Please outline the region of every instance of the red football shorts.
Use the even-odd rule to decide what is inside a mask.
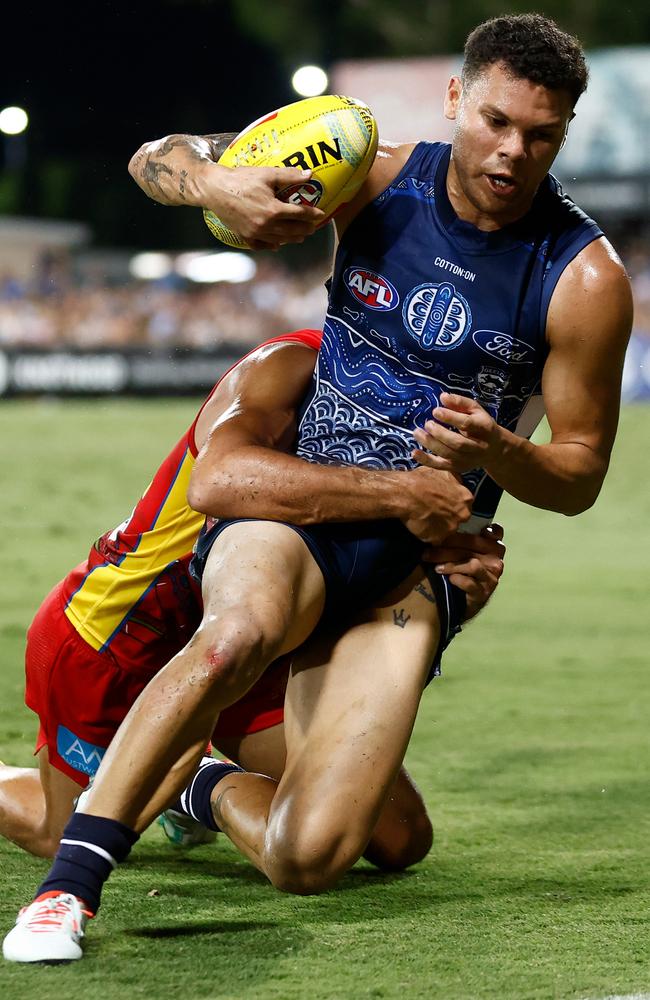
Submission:
[[[129,709],[156,671],[150,665],[140,671],[132,661],[124,666],[110,649],[99,653],[82,639],[64,613],[63,583],[59,583],[40,607],[28,631],[26,651],[26,703],[39,717],[40,723],[35,753],[47,745],[50,763],[84,787],[95,772],[108,746]],[[214,742],[218,745],[219,737],[235,738],[267,729],[282,723],[284,698],[289,666],[288,657],[271,665],[260,679],[241,700],[222,712],[213,736]],[[162,669],[167,659],[157,667]]]

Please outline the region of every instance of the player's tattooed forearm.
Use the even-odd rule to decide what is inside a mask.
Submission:
[[[165,157],[174,149],[181,146],[186,146],[192,150],[192,137],[184,135],[172,135],[159,142],[156,148],[156,156]]]
[[[196,136],[184,134],[170,135],[161,140],[146,144],[135,154],[130,169],[133,176],[138,179],[142,188],[149,197],[164,204],[179,204],[178,198],[186,202],[192,173],[191,161],[206,163],[216,163],[237,133],[220,133],[206,136]],[[163,162],[175,149],[181,150],[180,158],[170,161],[173,165]],[[180,169],[180,164],[185,161],[188,169]]]
[[[393,608],[393,617],[394,625],[404,629],[411,617],[410,615],[406,614],[405,610],[406,609],[402,608],[398,611]]]
[[[191,159],[199,161],[212,160],[218,160],[227,147],[235,137],[237,133],[218,133],[204,136],[195,136],[187,134],[169,136],[157,144],[155,155],[162,158],[168,155],[176,148],[182,147]]]
[[[165,164],[160,163],[148,156],[141,170],[141,175],[143,179],[157,183],[161,174],[173,175],[173,170]]]
[[[134,172],[139,172],[142,162],[142,161],[146,159],[147,155],[144,149],[140,149],[133,157],[133,166]]]
[[[173,176],[173,170],[165,164],[160,163],[149,156],[148,155],[140,171],[140,176],[149,186],[152,192],[156,192],[159,196],[164,197],[164,190],[161,181],[161,175]]]
[[[212,150],[212,154],[216,161],[219,159],[227,147],[232,141],[236,137],[237,133],[219,133],[205,136],[204,138],[210,143]]]
[[[425,599],[431,603],[436,604],[436,599],[432,589],[425,581],[423,581],[414,588],[416,592],[422,595]]]

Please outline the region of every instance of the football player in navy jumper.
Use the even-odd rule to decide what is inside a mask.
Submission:
[[[272,658],[302,642],[323,616],[352,625],[345,634],[290,677],[286,699],[287,766],[279,786],[258,775],[230,771],[201,792],[213,819],[277,888],[307,894],[330,888],[361,854],[406,748],[423,688],[462,615],[462,599],[443,574],[423,574],[418,556],[422,541],[437,541],[464,522],[473,531],[492,517],[502,490],[531,505],[573,515],[590,508],[602,487],[616,430],[622,367],[632,314],[630,286],[622,264],[598,227],[564,196],[549,170],[564,141],[588,75],[580,44],[540,14],[498,17],[477,27],[468,38],[461,76],[451,78],[444,99],[445,115],[454,122],[453,143],[383,144],[359,196],[336,217],[339,239],[323,343],[298,428],[295,456],[265,453],[265,429],[283,413],[267,413],[260,388],[256,418],[243,421],[237,407],[215,428],[204,452],[211,464],[198,460],[190,490],[190,503],[211,517],[199,547],[194,571],[202,577],[206,616],[195,638],[145,690],[105,757],[96,786],[40,890],[75,894],[94,910],[102,881],[114,863],[125,857],[147,819],[173,800],[193,773],[220,710],[242,695]],[[316,208],[283,205],[275,199],[278,171],[224,168],[214,162],[215,139],[177,136],[144,146],[132,160],[132,174],[146,192],[163,203],[205,206],[258,247],[301,241],[321,219]],[[407,516],[394,482],[416,465],[441,476],[437,514]],[[235,501],[228,488],[233,463],[246,463],[248,487]],[[544,408],[552,431],[549,444],[534,444],[528,439]],[[356,475],[375,477],[374,514]],[[376,612],[363,610],[382,588],[390,594]],[[327,488],[313,484],[325,465],[330,475]],[[104,854],[96,862],[87,844]]]

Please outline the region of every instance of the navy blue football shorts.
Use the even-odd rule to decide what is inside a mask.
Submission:
[[[343,523],[330,523],[307,526],[287,525],[301,536],[322,572],[326,589],[326,600],[322,619],[325,624],[331,616],[371,606],[409,576],[421,562],[423,543],[410,533],[401,521],[393,519]],[[465,611],[465,594],[449,583],[448,579],[423,564],[435,596],[441,624],[441,637],[429,678],[439,674],[442,653],[460,630]],[[190,565],[190,574],[200,583],[209,553],[220,533],[229,525],[253,519],[236,518],[215,521],[209,520],[200,533]]]

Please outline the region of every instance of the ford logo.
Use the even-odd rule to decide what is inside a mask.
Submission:
[[[530,345],[513,337],[507,333],[491,330],[476,330],[472,335],[472,339],[479,348],[492,357],[508,364],[532,364],[534,359],[534,348]]]

